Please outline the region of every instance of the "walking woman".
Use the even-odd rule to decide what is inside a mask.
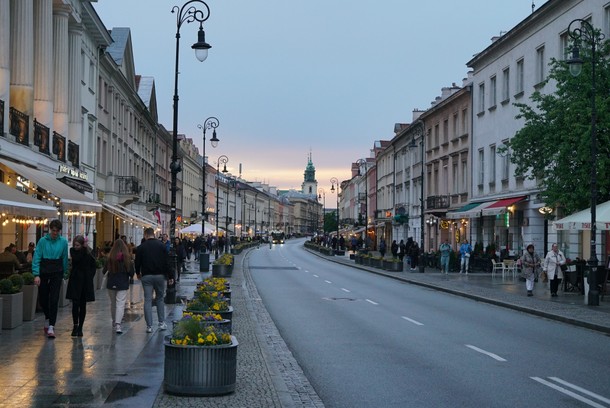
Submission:
[[[114,243],[111,249],[103,272],[107,274],[107,287],[111,305],[112,326],[117,334],[122,334],[122,329],[121,324],[123,319],[130,279],[134,273],[132,258],[128,248],[123,240],[117,239]]]
[[[59,220],[55,219],[50,222],[49,227],[49,233],[39,240],[34,253],[32,264],[32,272],[35,277],[34,283],[39,287],[40,302],[44,312],[45,318],[44,330],[47,337],[51,339],[55,338],[55,334],[54,329],[58,310],[59,294],[63,279],[63,276],[68,267],[68,243],[66,238],[61,236],[62,225]]]
[[[72,261],[72,265],[67,288],[66,298],[72,300],[72,307],[73,329],[71,335],[73,337],[83,337],[83,329],[86,313],[86,303],[95,301],[95,290],[93,281],[96,271],[96,263],[91,250],[86,244],[84,237],[78,234],[73,240],[72,248],[70,250],[70,256]]]
[[[552,246],[551,252],[550,250],[544,259],[543,270],[547,273],[550,284],[551,297],[558,297],[557,293],[559,285],[563,277],[563,273],[561,269],[561,265],[566,265],[566,259],[563,253],[558,249],[558,246],[555,242]]]
[[[529,244],[526,249],[526,251],[523,255],[521,259],[523,271],[523,276],[526,280],[526,284],[527,296],[533,296],[534,281],[536,277],[536,273],[541,264],[541,260],[537,253],[535,253],[533,244]]]

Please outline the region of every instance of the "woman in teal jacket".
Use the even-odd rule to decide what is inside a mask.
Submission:
[[[39,292],[41,305],[45,316],[45,324],[44,328],[46,335],[50,338],[55,338],[55,334],[54,330],[58,311],[59,294],[63,279],[64,273],[68,268],[68,243],[66,238],[61,236],[62,225],[59,220],[52,220],[49,225],[49,233],[39,240],[32,261],[32,272],[35,277],[35,284],[39,286]]]

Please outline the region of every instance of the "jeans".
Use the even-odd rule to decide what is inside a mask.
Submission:
[[[118,290],[108,289],[108,295],[110,299],[110,310],[113,322],[116,324],[121,324],[123,319],[128,290]]]
[[[155,304],[157,308],[158,324],[164,323],[165,317],[164,298],[166,286],[166,275],[143,275],[141,278],[144,294],[144,315],[147,327],[152,327],[152,303],[153,289],[155,293]]]
[[[469,265],[469,261],[470,257],[465,257],[465,256],[461,258],[461,266],[460,273],[464,272],[467,273],[468,273]]]
[[[441,256],[440,262],[441,264],[441,269],[443,273],[447,274],[449,269],[449,256]]]
[[[46,319],[50,320],[48,325],[55,326],[58,310],[59,295],[61,287],[63,283],[63,272],[46,275],[40,275],[40,286],[39,288],[40,302]]]

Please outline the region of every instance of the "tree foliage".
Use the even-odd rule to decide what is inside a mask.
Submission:
[[[592,79],[591,46],[584,43],[581,46],[581,57],[584,62],[582,73],[577,77],[572,77],[567,62],[551,59],[550,71],[546,82],[554,81],[557,88],[554,94],[544,94],[539,91],[534,92],[531,97],[531,105],[520,103],[515,104],[521,112],[516,117],[525,119],[525,124],[507,144],[502,150],[510,150],[511,160],[516,166],[516,176],[536,179],[547,207],[563,207],[567,214],[589,207],[591,196],[591,173]],[[608,59],[610,48],[607,42],[598,41],[596,54],[595,97],[597,116],[597,163],[598,203],[610,200],[610,66]]]
[[[336,210],[332,212],[326,213],[324,216],[324,231],[325,233],[329,233],[337,230],[337,215]]]

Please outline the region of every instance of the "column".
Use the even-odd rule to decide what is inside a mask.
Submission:
[[[3,100],[5,104],[5,108],[3,122],[5,124],[4,129],[0,129],[0,131],[8,132],[8,111],[9,99],[10,77],[10,4],[9,0],[0,0],[0,100]]]
[[[11,40],[10,49],[10,106],[11,106],[26,114],[31,116],[33,112],[33,0],[21,0],[10,2],[10,36]],[[6,105],[4,109],[9,109]]]
[[[34,118],[39,122],[50,128],[52,127],[53,111],[53,9],[52,0],[34,0],[34,111]]]
[[[53,68],[54,78],[54,93],[53,98],[54,102],[53,109],[53,129],[64,136],[68,134],[68,85],[69,81],[68,74],[68,30],[69,14],[72,8],[65,6],[56,6],[53,11],[53,50],[54,64]]]
[[[68,111],[69,125],[67,139],[79,144],[82,130],[81,95],[82,61],[81,51],[82,43],[82,29],[80,25],[74,24],[69,26],[68,40],[69,47],[68,56],[69,54],[68,67],[69,78],[68,87]]]

